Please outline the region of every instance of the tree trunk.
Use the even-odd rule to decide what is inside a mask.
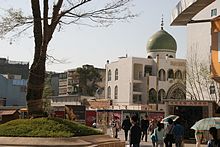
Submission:
[[[29,114],[33,116],[34,117],[41,115],[43,115],[43,103],[42,98],[44,86],[45,76],[45,69],[46,53],[43,54],[45,55],[41,54],[40,57],[35,56],[34,59],[33,63],[30,70],[28,84],[27,92],[27,96],[26,96],[28,108]],[[44,50],[44,47],[40,47],[43,49],[40,50]]]

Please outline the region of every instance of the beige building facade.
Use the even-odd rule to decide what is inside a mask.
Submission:
[[[121,57],[116,61],[106,64],[106,77],[105,94],[105,98],[113,100],[113,105],[125,106],[126,107],[133,105],[140,106],[155,104],[159,107],[159,104],[163,104],[163,100],[168,99],[185,99],[186,97],[185,83],[186,59],[177,59],[176,56],[177,45],[175,39],[167,32],[163,28],[163,23],[161,29],[154,34],[150,37],[147,43],[147,53],[146,58],[134,57]]]

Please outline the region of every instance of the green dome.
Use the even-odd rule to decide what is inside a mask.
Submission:
[[[166,30],[161,29],[161,30],[157,32],[153,35],[152,35],[148,41],[147,46],[147,51],[150,52],[172,52],[176,53],[177,47],[176,41],[175,40],[170,34],[165,31]]]

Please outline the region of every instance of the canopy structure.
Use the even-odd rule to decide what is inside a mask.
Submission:
[[[203,9],[215,1],[216,0],[181,0],[176,6],[173,11],[171,17],[171,25],[175,26],[182,25],[187,25],[187,23],[194,21],[191,19]],[[209,20],[197,20],[200,21],[211,21]]]

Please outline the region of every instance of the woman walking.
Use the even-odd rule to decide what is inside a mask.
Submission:
[[[156,147],[163,147],[164,145],[164,140],[163,142],[165,134],[164,128],[164,124],[163,124],[159,122],[157,124],[157,128],[154,129],[154,131],[156,138]]]

